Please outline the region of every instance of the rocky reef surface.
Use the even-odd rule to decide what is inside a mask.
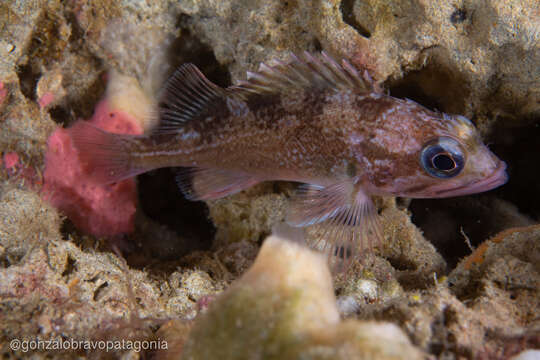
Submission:
[[[540,135],[540,5],[534,0],[516,2],[500,0],[470,1],[273,0],[45,1],[6,1],[0,5],[0,352],[5,357],[65,358],[82,357],[193,359],[219,358],[334,359],[369,359],[460,358],[505,359],[540,346],[540,191],[538,159]],[[179,63],[193,62],[215,83],[224,86],[245,78],[245,72],[257,70],[260,62],[287,58],[291,52],[323,51],[363,67],[394,96],[411,98],[429,108],[467,116],[476,124],[489,147],[508,164],[509,183],[486,194],[440,200],[377,199],[384,228],[384,244],[345,273],[331,276],[319,254],[270,234],[273,225],[282,220],[295,184],[266,183],[224,199],[195,203],[185,200],[177,188],[172,170],[164,169],[139,176],[136,182],[103,189],[86,182],[62,129],[82,118],[109,125],[111,130],[140,133],[155,125],[145,114],[152,107],[161,84]],[[48,340],[165,342],[167,349],[43,349],[12,349],[12,339],[24,341]]]

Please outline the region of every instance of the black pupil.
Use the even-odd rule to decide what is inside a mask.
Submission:
[[[422,150],[420,157],[421,167],[430,175],[443,179],[447,179],[456,176],[462,171],[465,165],[465,156],[459,143],[452,138],[442,136],[427,143]]]
[[[448,171],[454,169],[456,165],[453,159],[447,154],[442,153],[444,154],[439,154],[435,155],[432,159],[432,163],[435,168],[439,170],[446,171]]]

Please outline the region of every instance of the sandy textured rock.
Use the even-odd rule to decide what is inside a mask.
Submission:
[[[224,199],[209,201],[210,217],[218,229],[216,236],[216,242],[227,243],[245,240],[257,241],[261,240],[270,233],[273,225],[283,220],[287,204],[287,200],[285,196],[281,194],[276,194],[272,184],[268,183],[256,186],[243,192]]]
[[[266,239],[254,264],[242,277],[212,303],[208,311],[196,319],[188,339],[183,346],[182,359],[207,359],[211,358],[232,359],[272,358],[287,359],[421,359],[421,353],[413,347],[401,330],[392,324],[349,321],[341,322],[338,313],[330,273],[323,256],[303,246],[275,236]]]
[[[537,225],[528,227],[509,229],[486,241],[472,254],[463,260],[449,276],[449,280],[453,285],[453,291],[462,299],[467,302],[469,308],[477,313],[488,315],[485,320],[490,322],[489,326],[496,335],[502,338],[536,332],[540,327],[538,312],[540,304],[540,227]]]
[[[214,281],[205,273],[190,270],[175,272],[164,278],[153,278],[145,272],[129,269],[124,261],[109,253],[82,252],[74,243],[61,240],[50,240],[46,246],[34,249],[25,256],[24,261],[0,271],[0,328],[4,339],[30,339],[40,336],[44,339],[53,339],[67,334],[71,340],[153,340],[153,329],[172,318],[177,319],[192,317],[198,312],[197,302],[203,296],[213,296],[222,290],[224,283]],[[126,352],[116,351],[117,356]]]
[[[539,6],[535,0],[516,2],[492,0],[477,2],[466,1],[461,3],[451,2],[442,3],[426,0],[381,2],[376,0],[366,1],[349,1],[353,6],[354,22],[369,34],[369,53],[373,54],[384,77],[399,74],[401,70],[425,68],[417,76],[417,84],[428,96],[435,97],[445,111],[458,113],[507,116],[515,119],[538,116],[540,91],[534,84],[539,74],[540,39]],[[442,77],[448,80],[443,86],[437,81],[429,81]]]
[[[388,199],[381,213],[383,221],[384,233],[384,240],[383,249],[380,254],[391,262],[394,268],[398,269],[397,276],[402,285],[417,288],[430,284],[434,274],[443,274],[446,269],[446,264],[443,258],[437,252],[434,246],[422,236],[421,232],[410,220],[410,216],[407,210],[398,208],[394,199]]]
[[[6,183],[0,184],[0,246],[2,250],[0,252],[0,262],[6,266],[16,264],[32,249],[37,247],[41,247],[49,241],[54,241],[60,238],[60,227],[62,220],[56,210],[41,200],[39,196],[33,192],[16,187]]]
[[[363,273],[361,278],[350,282],[343,290],[340,309],[346,314],[371,319],[388,320],[399,323],[416,345],[442,358],[458,356],[473,358],[509,357],[527,348],[534,348],[538,342],[539,281],[540,236],[538,225],[506,230],[484,243],[472,254],[466,258],[446,277],[434,279],[431,286],[421,291],[415,290],[392,292],[393,296],[388,296],[388,292],[383,290],[384,282],[366,279],[369,274]]]

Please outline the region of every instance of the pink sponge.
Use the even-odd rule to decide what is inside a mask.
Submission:
[[[4,153],[3,160],[4,166],[7,170],[11,170],[15,168],[16,168],[19,163],[19,157],[17,153],[15,152],[9,152],[5,154]]]
[[[0,160],[0,165],[6,172],[9,178],[14,179],[18,179],[23,180],[27,187],[34,188],[42,184],[38,175],[34,168],[25,164],[21,159],[18,153],[14,152],[6,152]]]
[[[113,184],[106,185],[100,184],[93,180],[89,169],[79,158],[77,150],[74,146],[68,130],[59,128],[48,138],[48,147],[45,159],[45,165],[43,195],[51,203],[60,210],[80,229],[94,235],[101,236],[110,236],[132,232],[134,228],[134,219],[136,208],[136,186],[133,179],[126,180]],[[106,99],[99,103],[90,122],[97,127],[110,132],[129,134],[140,134],[144,131],[138,120],[131,115],[124,111],[111,109],[110,101]]]

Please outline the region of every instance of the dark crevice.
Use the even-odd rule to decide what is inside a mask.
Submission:
[[[36,89],[41,73],[34,70],[32,64],[28,63],[30,64],[20,65],[17,70],[17,74],[19,79],[20,87],[21,91],[26,98],[32,101],[36,101]]]
[[[472,252],[470,246],[476,247],[485,240],[503,230],[513,226],[524,226],[528,224],[524,218],[519,216],[512,216],[510,208],[512,205],[499,201],[501,190],[495,190],[490,193],[444,199],[414,199],[411,203],[410,210],[412,214],[411,220],[423,231],[425,238],[432,242],[448,264],[450,268],[454,268],[458,261]]]
[[[72,257],[68,255],[68,257],[66,267],[64,271],[63,271],[61,275],[64,276],[68,276],[75,272],[77,268],[76,269],[75,263],[76,265],[76,260]]]
[[[418,83],[405,80],[394,85],[390,90],[390,94],[395,97],[400,98],[407,98],[416,102],[426,107],[431,110],[436,110],[440,109],[441,105],[434,97],[427,95],[425,91],[421,87]]]
[[[418,267],[413,263],[407,259],[403,257],[397,257],[395,258],[387,258],[388,262],[391,264],[394,269],[401,271],[415,271]]]
[[[194,63],[208,79],[220,86],[225,87],[231,85],[231,80],[230,75],[226,66],[219,64],[211,48],[202,42],[186,28],[182,28],[182,36],[177,39],[172,43],[168,52],[168,57],[172,72],[181,65],[185,63]],[[189,17],[182,16],[178,23],[185,26],[188,21]]]
[[[99,301],[102,295],[104,290],[108,287],[108,283],[106,282],[105,282],[100,285],[94,290],[93,299],[95,301]]]
[[[457,9],[451,14],[450,21],[454,24],[458,24],[463,23],[467,18],[467,14],[468,16],[466,9]]]
[[[60,227],[60,232],[62,236],[63,237],[61,238],[68,239],[72,238],[71,234],[75,234],[79,232],[77,228],[69,218],[65,217]]]
[[[538,152],[540,141],[540,119],[535,119],[530,121],[524,126],[519,127],[506,125],[507,124],[519,124],[520,122],[510,119],[500,119],[497,123],[492,132],[488,144],[491,150],[507,163],[507,172],[509,176],[509,182],[496,191],[499,197],[512,203],[518,207],[519,211],[537,220],[540,219],[540,169],[538,165]]]
[[[385,85],[389,89],[391,95],[400,98],[408,98],[415,101],[432,110],[444,111],[448,113],[460,113],[465,107],[464,105],[469,93],[466,80],[453,70],[445,67],[435,61],[423,68],[419,70],[409,72],[403,78],[395,80],[389,80]]]
[[[323,50],[321,42],[316,38],[313,41],[313,48],[315,52],[321,52]]]
[[[353,9],[355,0],[342,0],[340,4],[340,9],[342,16],[343,21],[352,27],[361,35],[366,38],[371,38],[371,32],[365,27],[357,21],[354,15]]]
[[[215,229],[208,217],[208,209],[205,203],[201,201],[190,201],[186,199],[180,191],[176,183],[176,170],[171,168],[164,168],[139,176],[138,180],[139,198],[139,205],[145,214],[150,218],[158,223],[166,226],[177,233],[180,237],[185,238],[194,239],[197,244],[191,244],[190,248],[196,250],[203,250],[209,248],[215,233]]]
[[[67,108],[63,106],[53,106],[49,111],[49,113],[51,117],[56,123],[66,127],[71,123],[74,117],[72,116]]]

